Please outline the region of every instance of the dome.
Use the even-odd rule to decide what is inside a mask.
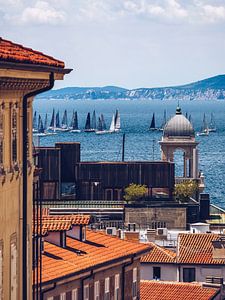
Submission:
[[[182,114],[180,107],[178,106],[176,110],[176,115],[170,119],[167,123],[164,128],[163,135],[165,137],[194,137],[195,135],[195,133],[192,125],[188,119],[184,116]]]

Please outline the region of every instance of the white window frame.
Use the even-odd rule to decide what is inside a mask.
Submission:
[[[116,274],[115,277],[115,285],[114,298],[115,300],[119,300],[119,296],[120,282],[120,274]]]
[[[77,288],[76,288],[72,290],[71,295],[72,300],[78,300],[78,292]]]
[[[60,293],[60,300],[66,300],[66,292],[62,292],[64,293]]]
[[[106,277],[105,279],[104,288],[104,299],[106,300],[110,299],[110,277]]]
[[[100,282],[99,281],[95,281],[94,284],[94,300],[99,300],[100,298]]]
[[[133,277],[132,290],[132,294],[133,300],[136,300],[137,298],[137,268],[133,268]]]
[[[83,293],[84,295],[84,299],[82,300],[89,300],[89,284],[85,284],[87,285],[84,285],[84,289]]]

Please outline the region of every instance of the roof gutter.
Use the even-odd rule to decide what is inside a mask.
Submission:
[[[22,185],[22,194],[23,198],[22,203],[22,279],[22,300],[28,300],[27,289],[27,182],[28,184],[27,177],[27,168],[28,164],[27,161],[28,157],[27,152],[28,139],[27,134],[28,123],[27,114],[27,104],[29,98],[46,91],[51,90],[54,85],[54,74],[52,71],[49,76],[49,82],[48,86],[38,90],[33,91],[28,93],[23,96],[22,105],[22,114],[23,118],[22,125],[22,135],[23,139],[22,156],[22,171],[23,169],[22,176],[23,180]]]

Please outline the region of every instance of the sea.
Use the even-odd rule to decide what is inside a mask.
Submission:
[[[121,116],[121,130],[119,133],[99,135],[84,132],[78,133],[62,132],[55,135],[39,137],[39,141],[35,138],[34,143],[43,146],[53,146],[57,142],[81,142],[81,161],[120,161],[122,158],[122,146],[123,134],[125,134],[125,161],[133,161],[160,160],[160,149],[159,142],[162,137],[162,131],[149,131],[149,128],[153,113],[155,113],[156,126],[160,127],[163,121],[164,110],[166,109],[167,119],[171,118],[175,113],[178,102],[171,100],[166,101],[154,100],[117,100],[113,99],[107,100],[51,100],[35,99],[34,104],[34,109],[42,116],[43,120],[46,113],[48,114],[48,121],[50,122],[53,108],[60,111],[61,119],[65,109],[67,109],[68,117],[70,122],[74,110],[78,112],[78,121],[80,129],[84,129],[86,117],[88,112],[92,113],[95,109],[97,117],[101,114],[103,114],[108,128],[110,125],[113,113],[118,109]],[[216,123],[217,131],[206,136],[196,136],[199,152],[199,169],[204,173],[206,187],[205,192],[210,192],[211,203],[219,206],[225,209],[225,105],[225,101],[194,101],[180,101],[180,105],[183,114],[191,115],[191,119],[196,133],[199,131],[202,125],[204,113],[209,123],[212,112]],[[182,169],[182,151],[177,151],[175,155],[175,172],[177,176],[181,175]]]

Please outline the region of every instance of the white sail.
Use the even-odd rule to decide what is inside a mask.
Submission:
[[[115,131],[119,131],[121,127],[120,116],[119,110],[118,112],[117,110],[115,121]]]
[[[115,117],[113,113],[111,124],[109,130],[110,132],[114,132],[115,130]]]

